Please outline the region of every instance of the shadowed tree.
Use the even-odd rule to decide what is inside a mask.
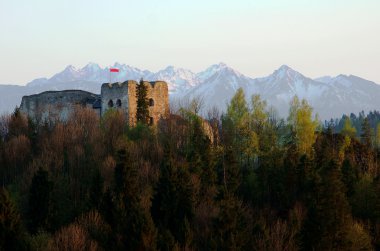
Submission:
[[[48,179],[48,172],[44,170],[39,169],[35,174],[32,180],[29,197],[29,206],[28,210],[29,220],[29,229],[34,233],[41,229],[42,230],[48,226],[48,220],[50,201],[50,196],[52,188],[52,183]]]
[[[372,146],[372,129],[369,122],[368,118],[366,117],[363,122],[362,124],[361,135],[361,140],[363,144],[369,147]]]
[[[128,250],[156,250],[156,231],[149,209],[145,210],[141,205],[140,200],[139,186],[138,167],[131,157],[131,155],[127,150],[123,149],[118,151],[117,157],[117,163],[115,169],[115,209],[117,224],[117,230],[121,237],[121,244],[120,248],[125,248]]]
[[[26,250],[24,239],[24,234],[20,217],[20,215],[17,210],[16,207],[10,197],[9,193],[4,189],[0,187],[0,250]]]
[[[147,87],[144,83],[143,79],[142,78],[138,84],[137,83],[136,90],[137,105],[136,118],[137,122],[144,124],[148,124],[149,122],[149,108],[148,110],[149,105],[149,101],[147,97]]]

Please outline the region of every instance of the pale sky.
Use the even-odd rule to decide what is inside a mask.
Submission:
[[[70,64],[80,68],[89,62],[95,62],[104,67],[118,62],[153,71],[157,71],[169,65],[187,68],[195,72],[202,70],[214,63],[224,62],[247,76],[254,77],[266,76],[281,65],[286,64],[312,78],[325,75],[352,74],[380,83],[380,0],[181,0],[60,0],[0,0],[0,84],[24,84],[38,77],[50,77]]]

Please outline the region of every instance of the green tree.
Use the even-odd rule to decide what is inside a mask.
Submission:
[[[143,124],[149,124],[149,102],[147,96],[147,87],[144,82],[142,78],[138,84],[137,83],[136,90],[137,105],[136,118],[137,122],[139,122]]]
[[[217,250],[250,250],[250,242],[252,239],[252,219],[246,207],[242,206],[244,204],[231,194],[225,194],[220,202],[220,207],[219,214],[215,222]]]
[[[130,153],[127,150],[123,149],[118,151],[117,162],[115,169],[115,211],[117,223],[117,230],[121,237],[120,248],[130,250],[156,250],[156,230],[149,210],[142,207],[140,203],[139,180],[138,168]]]
[[[20,215],[17,210],[16,207],[11,199],[9,194],[4,188],[0,188],[0,250],[26,250],[25,239],[25,234],[22,226],[21,219]]]
[[[312,109],[305,99],[300,102],[296,95],[290,103],[290,109],[289,113],[288,122],[293,133],[295,142],[296,142],[298,150],[301,154],[311,154],[312,147],[316,139],[316,134],[315,134],[318,124],[316,117],[313,121],[312,116]]]
[[[143,208],[140,202],[139,177],[138,167],[130,154],[131,149],[122,149],[118,151],[117,157],[117,161],[115,169],[115,206],[116,212],[117,230],[121,237],[120,248],[125,248],[129,250],[156,250],[156,231],[150,212],[150,208]]]
[[[354,187],[357,180],[357,174],[349,159],[344,159],[341,170],[342,172],[342,180],[345,185],[346,189],[347,195],[349,198],[354,194]]]
[[[315,240],[314,245],[320,250],[332,250],[348,248],[349,245],[346,236],[349,226],[352,223],[349,205],[346,197],[344,184],[341,179],[341,172],[336,162],[332,160],[324,165],[321,171],[321,182],[318,186],[318,192],[316,196],[317,200],[316,209],[317,209],[316,214],[318,221],[318,234],[314,236]]]
[[[99,169],[95,168],[97,169],[93,170],[92,177],[89,189],[89,196],[88,201],[89,199],[89,207],[92,208],[98,208],[100,204],[103,197],[103,186],[104,182]]]
[[[224,136],[227,145],[232,147],[237,153],[238,160],[242,167],[250,163],[253,159],[258,150],[258,139],[257,135],[254,131],[250,129],[249,123],[250,117],[249,110],[245,99],[245,95],[243,89],[239,88],[234,96],[231,100],[228,106],[226,115],[222,118],[222,124],[224,132]]]
[[[359,181],[355,186],[355,190],[354,195],[351,200],[352,202],[352,212],[354,216],[360,218],[364,220],[370,220],[373,222],[375,222],[378,213],[376,209],[377,205],[378,195],[376,194],[376,190],[371,177],[366,173]]]
[[[33,177],[32,182],[30,189],[29,196],[29,205],[28,209],[29,227],[32,233],[36,233],[38,230],[42,230],[48,228],[48,220],[49,212],[51,201],[52,182],[49,181],[48,176],[48,172],[40,168]]]
[[[195,200],[194,189],[190,179],[190,174],[187,167],[180,163],[176,163],[168,148],[165,153],[165,157],[161,167],[161,175],[158,183],[156,189],[152,207],[152,214],[160,233],[160,249],[164,249],[163,243],[164,243],[163,239],[174,238],[172,243],[177,242],[184,247],[188,241],[188,236],[189,228],[188,223],[193,221],[194,213],[194,204]]]
[[[370,125],[368,117],[366,117],[363,122],[362,124],[361,133],[361,139],[362,143],[366,145],[367,146],[372,146],[372,129]]]
[[[352,126],[350,118],[346,116],[344,120],[343,128],[342,129],[341,134],[349,137],[354,138],[356,137],[356,132],[357,134],[355,127]]]
[[[376,127],[376,138],[375,140],[376,146],[379,150],[380,146],[380,123],[378,123]]]
[[[259,95],[253,95],[251,99],[250,128],[256,133],[258,141],[258,146],[257,153],[259,156],[265,154],[269,151],[274,149],[276,145],[277,136],[276,127],[278,126],[276,122],[270,123],[269,119],[269,115],[267,111],[267,105],[266,101],[262,100]]]
[[[268,114],[266,112],[267,103],[259,97],[261,96],[259,95],[253,95],[251,99],[251,120],[250,118],[252,128],[260,137],[261,135],[263,130],[267,123],[268,118]]]

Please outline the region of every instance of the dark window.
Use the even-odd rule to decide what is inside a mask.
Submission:
[[[121,107],[121,103],[122,104],[120,99],[119,98],[116,102],[116,106],[119,107]]]
[[[151,97],[151,99],[149,99],[149,106],[154,106],[154,101]]]
[[[108,107],[112,108],[114,105],[112,100],[109,100],[108,105]]]
[[[154,122],[153,117],[149,117],[149,125],[153,125]]]

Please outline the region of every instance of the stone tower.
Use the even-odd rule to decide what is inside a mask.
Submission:
[[[112,84],[106,83],[101,86],[101,115],[103,115],[110,109],[120,109],[126,115],[130,125],[132,126],[136,124],[136,115],[137,105],[136,92],[137,82],[132,80],[121,83],[114,83]],[[149,101],[149,106],[150,124],[156,124],[162,118],[167,118],[169,114],[168,87],[167,83],[163,81],[148,82],[144,80],[144,84],[147,86],[147,97]]]

